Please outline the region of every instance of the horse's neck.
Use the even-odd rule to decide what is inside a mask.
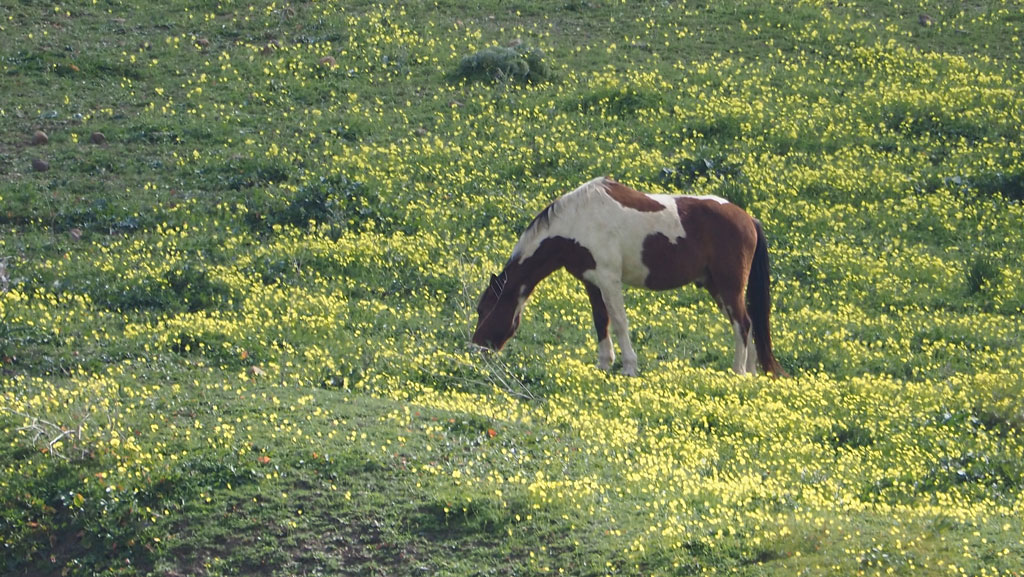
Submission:
[[[514,281],[521,293],[528,296],[540,282],[564,266],[563,255],[555,248],[545,241],[553,240],[549,238],[540,242],[532,253],[525,257],[514,256],[506,270],[509,274],[510,283]]]

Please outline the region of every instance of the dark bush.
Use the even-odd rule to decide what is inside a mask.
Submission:
[[[742,166],[732,163],[724,156],[713,156],[694,158],[684,158],[671,167],[663,167],[657,177],[663,184],[672,186],[678,189],[687,189],[700,179],[712,179],[717,178],[726,180],[743,177]]]
[[[969,264],[966,270],[966,282],[968,295],[971,296],[985,292],[988,286],[999,279],[999,275],[1000,271],[998,263],[989,257],[985,256],[977,256]]]
[[[640,110],[655,109],[662,105],[662,96],[655,92],[631,87],[629,88],[603,88],[592,91],[580,98],[578,106],[580,111],[586,114],[606,114],[620,117],[635,116]]]
[[[246,222],[255,229],[271,229],[276,225],[306,228],[312,223],[322,224],[341,229],[360,229],[371,223],[379,230],[390,228],[396,219],[396,210],[377,196],[376,192],[362,183],[340,175],[335,175],[308,182],[299,187],[291,197],[279,198],[267,196],[253,196],[247,200]]]
[[[177,302],[189,312],[196,312],[212,308],[216,305],[230,296],[230,289],[219,281],[212,278],[205,267],[201,265],[197,266],[189,263],[185,263],[165,273],[164,277],[170,287],[171,293],[170,299]]]
[[[279,158],[268,159],[248,158],[234,158],[226,162],[209,166],[200,171],[200,175],[206,179],[215,179],[225,188],[235,191],[241,191],[271,184],[280,184],[286,182],[290,179],[291,166],[285,161]]]
[[[129,280],[116,273],[112,275],[103,275],[82,284],[79,290],[88,290],[94,302],[107,310],[124,312],[131,311],[164,311],[169,313],[194,312],[215,308],[229,299],[231,294],[230,288],[220,281],[212,278],[204,265],[185,262],[167,271],[159,278],[150,276]]]
[[[546,61],[543,51],[520,44],[514,47],[489,47],[462,58],[457,68],[452,75],[453,81],[462,79],[470,81],[536,83],[550,81],[552,74],[550,68]]]
[[[980,194],[990,196],[1002,196],[1007,200],[1020,202],[1024,200],[1024,169],[1009,173],[1001,172],[995,172],[977,175],[970,181]]]

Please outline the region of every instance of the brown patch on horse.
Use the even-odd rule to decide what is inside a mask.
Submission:
[[[648,271],[645,286],[654,290],[674,289],[695,282],[709,287],[743,287],[746,282],[745,274],[749,267],[756,241],[756,232],[749,216],[736,205],[721,203],[715,200],[679,196],[676,201],[680,222],[687,236],[671,239],[661,233],[651,234],[643,241],[642,260]],[[743,278],[722,278],[735,275],[737,270],[743,271]]]
[[[553,236],[543,240],[533,254],[520,265],[525,269],[534,269],[524,277],[524,283],[532,290],[540,280],[563,267],[575,277],[581,279],[583,274],[587,271],[596,268],[596,262],[591,252],[574,239],[558,236]]]
[[[702,281],[706,274],[707,258],[702,256],[706,249],[696,242],[680,237],[672,239],[661,233],[655,233],[647,236],[643,242],[642,259],[649,272],[644,282],[645,286],[653,290],[665,290],[677,288],[692,282]]]
[[[609,179],[605,179],[604,183],[607,194],[622,206],[642,212],[656,212],[667,209],[664,205],[652,199],[648,195]]]

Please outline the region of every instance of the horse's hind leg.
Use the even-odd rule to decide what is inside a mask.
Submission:
[[[609,315],[600,289],[594,284],[587,281],[583,281],[591,304],[598,342],[598,367],[603,370],[609,370],[615,359],[615,353],[608,333]]]
[[[751,262],[751,257],[744,251],[736,251],[711,263],[705,281],[705,286],[715,299],[729,320],[734,332],[735,350],[733,369],[739,375],[753,373],[757,360],[757,355],[752,338],[752,321],[747,311],[745,294]]]
[[[723,306],[732,326],[734,332],[735,346],[733,369],[737,374],[742,375],[755,371],[750,368],[756,364],[756,353],[752,346],[752,322],[748,315],[741,295],[739,299],[730,298]]]
[[[747,332],[746,344],[747,350],[746,357],[746,374],[752,375],[752,376],[757,374],[758,358],[753,342],[752,328]]]
[[[742,375],[754,372],[757,358],[752,342],[752,322],[746,309],[743,291],[734,287],[724,290],[713,280],[709,278],[705,286],[719,305],[721,310],[729,320],[734,332],[735,347],[734,360],[732,368],[737,374]]]

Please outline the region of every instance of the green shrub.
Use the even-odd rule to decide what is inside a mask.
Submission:
[[[453,80],[500,82],[539,83],[551,80],[552,73],[542,50],[521,45],[514,47],[488,47],[462,58],[457,68],[452,75]]]
[[[109,311],[128,312],[160,311],[172,313],[196,312],[213,308],[230,298],[231,290],[222,282],[212,277],[206,265],[184,262],[164,272],[159,276],[130,274],[125,271],[115,271],[100,274],[69,286],[69,290],[88,292],[96,305]]]
[[[278,225],[308,228],[311,223],[325,224],[340,230],[351,229],[358,230],[370,225],[381,231],[390,228],[397,218],[396,211],[377,195],[376,191],[359,182],[340,175],[320,178],[302,185],[291,195],[286,197],[276,197],[269,195],[255,195],[247,199],[246,222],[255,230],[268,230]]]
[[[966,270],[966,282],[968,295],[972,296],[984,293],[988,290],[991,285],[999,280],[1000,269],[998,263],[988,256],[979,255],[970,262]]]
[[[579,99],[579,110],[585,114],[602,114],[620,117],[630,117],[645,109],[656,109],[662,105],[663,99],[661,94],[652,90],[634,87],[627,88],[601,88],[591,91]]]
[[[689,189],[693,184],[702,179],[714,179],[729,180],[738,179],[743,177],[742,165],[732,162],[724,155],[711,155],[692,158],[683,158],[670,167],[663,167],[658,174],[658,179],[662,184],[682,190]]]

